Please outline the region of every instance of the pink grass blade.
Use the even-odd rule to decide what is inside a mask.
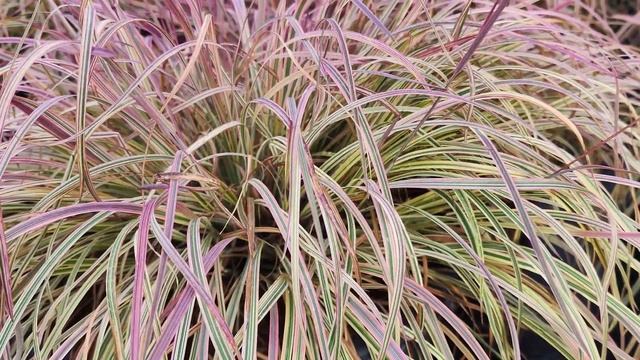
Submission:
[[[389,31],[382,21],[364,4],[362,0],[350,0],[365,16],[371,20],[376,27],[380,30],[388,37],[393,39],[394,38],[393,34]]]
[[[158,198],[152,198],[145,203],[140,219],[140,224],[137,234],[137,238],[135,250],[135,259],[134,282],[132,298],[131,323],[130,335],[131,347],[131,360],[139,360],[143,354],[141,354],[142,320],[143,285],[146,269],[146,257],[150,224],[150,220],[153,215]]]
[[[278,360],[280,353],[279,324],[279,311],[277,306],[275,306],[270,310],[269,333],[268,356],[268,360]]]
[[[229,327],[217,306],[216,306],[212,296],[207,288],[189,266],[172,244],[170,240],[164,235],[164,231],[153,215],[151,218],[151,229],[156,238],[171,261],[185,278],[189,284],[194,290],[203,303],[203,307],[202,311],[210,311],[218,327],[211,330],[219,331],[226,341],[217,342],[213,345],[219,345],[218,350],[231,356],[241,357],[231,331]]]
[[[76,130],[78,134],[78,139],[76,145],[76,149],[80,179],[80,194],[85,186],[96,201],[100,201],[100,197],[97,193],[89,175],[85,156],[86,154],[86,136],[84,132],[86,122],[87,108],[87,101],[89,88],[91,55],[95,17],[95,12],[94,7],[91,1],[83,2],[84,11],[82,20],[80,65],[77,92],[76,121]]]
[[[171,239],[174,226],[179,186],[177,177],[169,180],[169,186],[166,203],[164,229],[164,233],[167,238]],[[166,254],[162,252],[159,262],[156,279],[156,285],[153,292],[153,296],[150,311],[149,321],[143,341],[146,341],[152,331],[153,323],[159,304],[160,294],[164,280],[167,258]],[[182,151],[178,151],[172,164],[169,169],[170,172],[175,173],[179,173],[184,154]]]
[[[195,298],[196,293],[192,287],[186,287],[176,298],[176,303],[168,316],[158,341],[154,346],[149,356],[149,360],[159,360],[163,358],[165,352],[173,338],[176,334],[178,329],[178,325],[185,315],[188,309],[189,305]],[[229,238],[216,243],[205,255],[203,261],[204,267],[204,271],[209,272],[223,251],[235,238]]]
[[[20,236],[37,230],[50,224],[63,219],[83,214],[106,211],[139,215],[142,210],[142,206],[138,204],[127,202],[106,202],[101,202],[85,203],[58,208],[44,213],[34,214],[28,219],[8,229],[5,234],[8,242],[14,240]]]
[[[511,175],[507,170],[505,165],[493,143],[489,139],[481,130],[474,129],[474,131],[487,150],[497,166],[514,203],[523,225],[525,234],[530,240],[544,274],[547,281],[571,328],[577,334],[588,334],[587,326],[572,304],[571,295],[563,278],[558,272],[557,268],[550,262],[548,251],[535,232],[535,228],[527,212],[515,183]],[[581,335],[577,340],[585,353],[593,358],[597,358],[599,353],[596,348],[592,338],[583,338]]]
[[[484,39],[504,9],[509,4],[509,0],[496,0],[494,4],[480,28],[474,40],[469,47],[464,55],[458,63],[447,83],[450,84],[461,72]]]

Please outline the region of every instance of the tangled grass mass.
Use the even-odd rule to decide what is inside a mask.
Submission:
[[[622,13],[605,1],[411,0],[4,0],[0,4],[0,360],[97,359],[135,360],[228,359],[640,359],[640,125],[640,56],[637,9]]]

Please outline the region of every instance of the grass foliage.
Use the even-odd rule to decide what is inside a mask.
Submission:
[[[637,25],[617,13],[609,23],[606,8],[600,1],[434,1],[104,0],[10,0],[0,3],[0,265],[0,359],[353,359],[519,359],[528,356],[527,339],[538,338],[568,359],[640,359],[640,255],[638,191],[640,184],[640,51],[624,41]]]

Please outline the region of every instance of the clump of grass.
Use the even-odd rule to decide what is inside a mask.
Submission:
[[[617,37],[594,4],[467,1],[211,1],[52,1],[7,1],[0,5],[0,130],[0,262],[2,266],[0,308],[0,358],[5,359],[288,359],[371,358],[459,359],[520,358],[528,355],[526,336],[537,337],[568,359],[640,358],[638,189],[640,52]]]

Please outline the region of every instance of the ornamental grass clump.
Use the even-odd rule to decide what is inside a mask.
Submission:
[[[0,267],[0,359],[437,359],[521,359],[547,348],[546,359],[640,359],[640,254],[638,191],[640,187],[640,52],[627,35],[634,33],[634,22],[623,24],[598,1],[271,1],[205,1],[7,0],[0,5]]]

